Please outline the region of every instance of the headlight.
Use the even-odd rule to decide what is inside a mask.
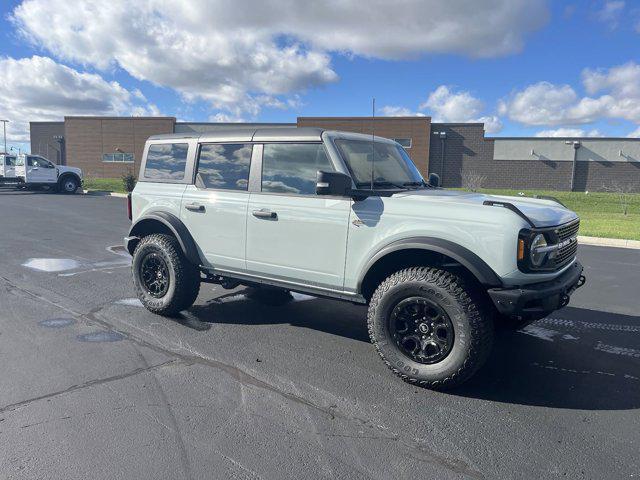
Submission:
[[[536,251],[541,247],[547,246],[547,242],[543,234],[537,234],[533,239],[531,243],[530,252],[530,257],[531,265],[535,267],[540,267],[544,263],[547,253],[546,251]]]

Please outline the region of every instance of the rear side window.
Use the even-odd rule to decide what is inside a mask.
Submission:
[[[242,144],[204,144],[201,148],[199,158],[197,172],[205,188],[235,190],[247,191],[249,175],[252,151],[252,145]]]
[[[334,169],[327,156],[322,144],[265,144],[263,152],[262,192],[316,195],[316,179],[318,170],[333,171]]]
[[[187,160],[188,147],[188,143],[166,143],[164,144],[152,144],[149,148],[144,173],[145,178],[156,180],[180,180],[184,179]]]

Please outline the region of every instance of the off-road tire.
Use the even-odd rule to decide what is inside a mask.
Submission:
[[[165,316],[174,316],[179,312],[188,308],[193,304],[199,293],[200,285],[200,274],[197,268],[186,259],[177,241],[173,236],[162,234],[152,234],[141,239],[133,253],[132,270],[135,289],[138,297],[144,306],[153,313]],[[141,273],[141,265],[145,257],[152,253],[156,253],[163,259],[168,269],[169,277],[169,283],[166,293],[160,298],[152,296],[143,285]]]
[[[494,333],[491,315],[486,312],[482,299],[472,287],[466,285],[461,278],[440,269],[424,267],[415,267],[399,271],[391,275],[378,286],[371,299],[368,311],[368,329],[371,340],[385,363],[393,372],[407,382],[434,389],[447,389],[459,385],[471,377],[485,362],[490,352]],[[453,345],[448,355],[437,363],[427,364],[418,362],[408,356],[398,347],[389,329],[389,319],[394,308],[402,299],[418,296],[437,304],[447,314],[453,325],[454,337]]]
[[[293,300],[293,297],[289,291],[285,289],[259,286],[259,287],[252,287],[247,296],[251,299],[259,302],[265,305],[275,307],[283,306],[289,303]]]
[[[73,176],[67,174],[59,179],[54,189],[56,191],[65,194],[74,194],[77,190],[79,188],[80,184],[77,179]],[[74,188],[71,188],[70,186],[73,181]],[[68,183],[69,187],[67,187]]]

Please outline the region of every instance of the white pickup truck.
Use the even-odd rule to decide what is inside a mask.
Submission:
[[[0,181],[16,181],[15,170],[15,166],[17,158],[15,155],[1,154],[0,157]]]
[[[76,192],[82,181],[82,172],[79,168],[57,165],[38,155],[33,155],[21,154],[17,156],[15,163],[15,176],[18,183],[28,186],[48,186],[59,192],[71,194]]]

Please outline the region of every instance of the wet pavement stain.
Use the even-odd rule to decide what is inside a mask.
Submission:
[[[40,326],[48,328],[62,328],[66,327],[75,323],[75,320],[70,318],[52,318],[50,319],[46,319],[39,322],[38,323]]]
[[[22,266],[36,270],[48,272],[57,272],[76,269],[81,266],[81,263],[73,259],[53,258],[32,258],[25,262]]]
[[[115,342],[123,340],[125,337],[121,334],[117,332],[111,331],[100,331],[79,335],[76,336],[77,340],[84,342]]]

